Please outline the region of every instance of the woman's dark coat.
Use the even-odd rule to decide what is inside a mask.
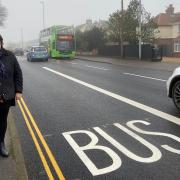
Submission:
[[[15,106],[15,94],[18,93],[22,93],[23,89],[23,81],[22,72],[18,62],[16,58],[13,53],[4,49],[1,51],[2,53],[1,57],[0,55],[0,60],[3,64],[6,70],[6,75],[4,78],[0,78],[0,96],[2,96],[5,102],[6,102],[13,106],[14,104]]]

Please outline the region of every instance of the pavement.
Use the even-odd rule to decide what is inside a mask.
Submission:
[[[10,110],[8,118],[8,127],[6,135],[5,142],[7,149],[9,150],[10,156],[7,158],[0,157],[0,175],[1,179],[6,180],[27,180],[28,178],[25,166],[25,164],[22,152],[21,147],[19,140],[18,134],[16,129],[12,112]]]
[[[106,57],[102,57],[84,56],[78,56],[75,58],[88,61],[92,61],[105,63],[117,65],[122,66],[140,67],[142,68],[155,69],[165,70],[172,71],[177,67],[180,66],[180,58],[163,58],[163,60],[158,62],[158,61],[143,60],[133,59],[124,59],[116,58]]]
[[[4,180],[24,180],[28,179],[27,171],[25,165],[24,159],[19,140],[17,131],[15,125],[15,124],[12,112],[10,112],[9,115],[8,120],[9,120],[7,133],[6,136],[6,145],[10,152],[10,157],[8,158],[4,158],[0,157],[0,177]],[[127,66],[153,69],[157,69],[164,70],[173,71],[173,69],[180,65],[180,59],[176,58],[177,59],[171,58],[166,58],[162,60],[164,61],[158,62],[143,61],[137,60],[130,60],[128,59],[124,60],[115,58],[93,57],[81,56],[77,56],[77,59],[88,61],[92,61],[111,64],[122,66]]]

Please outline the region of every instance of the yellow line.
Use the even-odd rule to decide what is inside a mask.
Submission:
[[[23,116],[29,131],[31,135],[33,140],[38,152],[44,167],[47,174],[50,180],[54,180],[54,178],[52,174],[45,158],[38,142],[38,140],[37,140],[33,131],[26,115],[20,102],[21,101],[17,101]]]
[[[43,145],[50,160],[55,170],[57,175],[60,180],[65,180],[65,178],[55,159],[51,151],[44,138],[37,125],[29,110],[24,101],[22,97],[21,100],[21,101],[30,119],[33,126],[37,133],[37,134],[39,137],[42,143],[42,145]]]

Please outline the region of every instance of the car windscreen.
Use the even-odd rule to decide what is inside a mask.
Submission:
[[[46,48],[42,47],[36,47],[35,46],[34,51],[46,51]]]

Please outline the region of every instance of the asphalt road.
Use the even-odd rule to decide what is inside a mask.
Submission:
[[[22,68],[24,77],[24,100],[27,106],[20,102],[24,110],[29,122],[33,118],[39,129],[40,133],[31,125],[33,131],[43,153],[39,153],[26,125],[22,112],[18,106],[13,109],[16,124],[21,142],[27,170],[28,174],[30,180],[38,179],[43,180],[53,176],[55,180],[59,177],[71,180],[76,180],[80,179],[89,180],[93,179],[102,180],[106,179],[141,180],[176,180],[180,179],[180,133],[179,129],[180,121],[180,114],[166,94],[166,81],[171,74],[169,71],[148,69],[137,67],[118,66],[102,63],[83,61],[77,59],[72,61],[68,60],[49,60],[49,62],[37,62],[31,63],[20,57],[19,62]],[[46,153],[47,145],[52,153]],[[27,108],[31,111],[32,117],[27,113]],[[48,144],[41,143],[43,138]],[[47,164],[42,159],[43,154]],[[41,132],[43,137],[40,137]]]

